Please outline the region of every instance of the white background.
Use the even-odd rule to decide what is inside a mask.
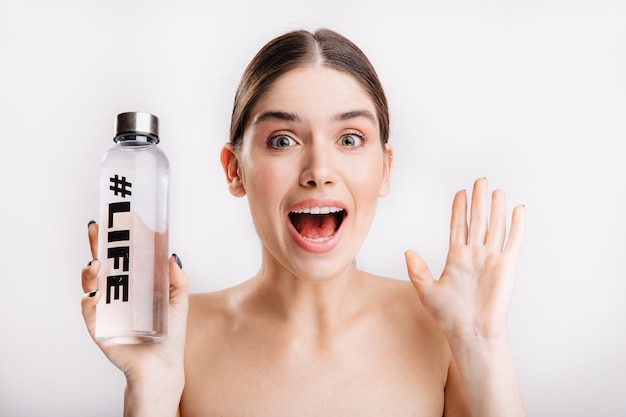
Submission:
[[[527,234],[508,325],[521,386],[529,416],[626,416],[626,270],[626,197],[626,1],[487,1],[435,0],[368,2],[323,0],[298,3],[293,1],[88,1],[2,0],[0,7],[0,281],[0,416],[109,416],[121,414],[124,379],[88,338],[80,313],[79,271],[90,259],[86,236],[86,223],[97,216],[99,160],[111,144],[114,117],[118,112],[140,110],[160,116],[162,145],[172,165],[171,249],[180,255],[194,292],[215,290],[238,283],[257,271],[259,248],[245,201],[229,195],[217,156],[227,137],[233,95],[243,68],[261,46],[271,38],[290,29],[328,27],[347,35],[367,53],[378,71],[390,100],[395,164],[391,194],[380,202],[378,216],[358,259],[360,268],[407,280],[402,251],[417,248],[436,271],[440,271],[446,254],[449,211],[454,191],[471,187],[474,178],[487,176],[491,186],[506,189],[510,205],[526,204],[528,216]]]

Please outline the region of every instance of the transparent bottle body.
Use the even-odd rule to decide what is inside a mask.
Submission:
[[[96,310],[96,339],[116,343],[151,343],[160,341],[167,335],[169,291],[168,204],[169,182],[169,163],[164,153],[153,143],[146,141],[128,140],[118,143],[104,155],[101,166],[100,189],[100,207],[98,256],[101,266],[98,277],[98,288],[101,294]]]

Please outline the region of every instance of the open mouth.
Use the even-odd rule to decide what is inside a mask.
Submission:
[[[290,212],[289,217],[293,226],[302,237],[313,242],[323,242],[332,238],[341,225],[346,214],[344,209],[335,207],[325,207],[314,207],[301,209]]]

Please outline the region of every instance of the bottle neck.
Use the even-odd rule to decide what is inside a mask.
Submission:
[[[160,142],[158,136],[146,133],[138,132],[129,132],[127,133],[123,133],[118,135],[113,139],[117,143],[131,141],[139,142],[145,144],[151,143],[156,145]]]

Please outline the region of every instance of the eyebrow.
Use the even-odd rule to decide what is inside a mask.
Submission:
[[[293,122],[302,122],[304,118],[294,113],[279,111],[268,111],[256,116],[252,124],[258,124],[267,120],[274,119]],[[376,118],[373,113],[367,110],[351,110],[353,111],[343,112],[332,117],[332,121],[339,122],[362,117],[367,119],[376,124]]]
[[[354,110],[338,114],[333,117],[333,121],[344,121],[356,118],[362,117],[370,120],[371,122],[376,123],[376,117],[370,111],[366,110]]]
[[[284,121],[296,121],[301,122],[303,119],[299,115],[292,113],[280,111],[268,111],[259,115],[254,119],[253,124],[258,124],[264,121],[272,119],[276,119]]]

